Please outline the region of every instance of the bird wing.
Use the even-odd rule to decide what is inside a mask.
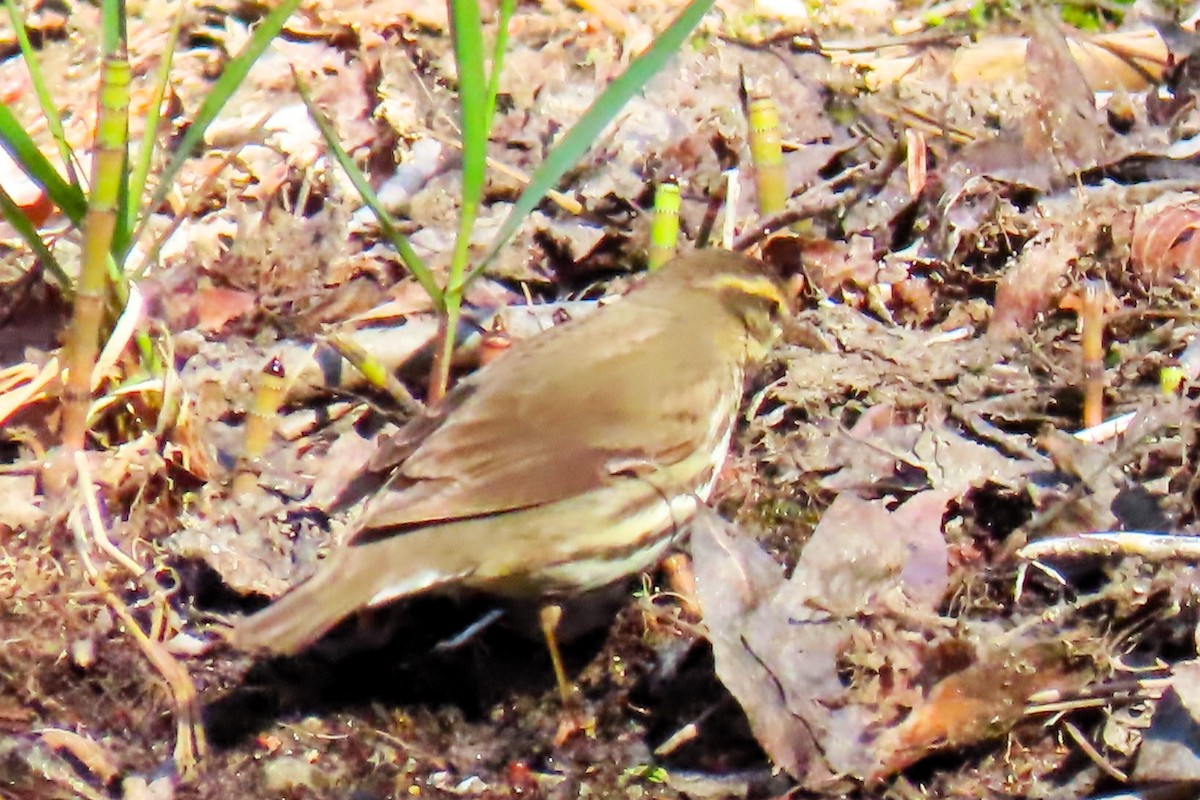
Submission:
[[[447,399],[448,412],[398,467],[392,486],[369,505],[356,541],[375,540],[419,525],[492,514],[558,501],[603,486],[618,472],[641,471],[678,462],[694,449],[696,438],[704,434],[718,394],[707,376],[720,367],[710,331],[694,330],[690,320],[662,307],[639,307],[628,298],[621,314],[601,313],[571,322],[529,340],[463,383]],[[695,414],[706,418],[698,424],[688,424]]]

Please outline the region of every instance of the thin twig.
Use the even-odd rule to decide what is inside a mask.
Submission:
[[[195,685],[185,667],[158,641],[147,636],[124,602],[111,588],[90,555],[89,539],[81,515],[73,512],[68,519],[73,532],[79,557],[89,579],[138,645],[143,654],[167,684],[176,712],[176,743],[174,751],[175,764],[184,778],[193,777],[207,751],[206,736],[201,722]],[[91,533],[90,541],[103,552],[137,576],[145,572],[136,562],[113,544],[103,525],[98,503],[94,495],[90,473],[83,452],[77,452],[75,460]]]
[[[75,453],[75,461],[80,488],[91,529],[92,540],[100,551],[127,570],[135,577],[142,575],[146,570],[132,558],[117,547],[112,541],[104,524],[94,489],[94,485],[85,453],[80,451]]]
[[[1123,783],[1128,781],[1128,775],[1116,767],[1099,752],[1074,724],[1064,720],[1062,724],[1064,729],[1080,748],[1097,767],[1111,777]]]
[[[836,194],[836,190],[863,174],[871,170],[870,166],[861,164],[849,168],[828,180],[810,187],[799,196],[790,200],[785,210],[761,221],[737,237],[731,250],[742,251],[763,240],[776,231],[802,220],[809,219],[842,203],[844,199]]]

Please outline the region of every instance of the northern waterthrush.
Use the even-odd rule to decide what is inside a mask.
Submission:
[[[369,501],[355,533],[320,564],[314,576],[234,627],[232,638],[238,646],[289,654],[305,647],[353,612],[440,587],[471,590],[520,599],[551,602],[605,586],[654,565],[711,493],[727,453],[743,391],[744,368],[763,357],[778,330],[778,315],[785,307],[783,290],[759,260],[724,251],[702,251],[673,260],[620,300],[514,346],[508,354],[459,383],[432,417],[412,421],[392,442],[395,464],[387,484]]]

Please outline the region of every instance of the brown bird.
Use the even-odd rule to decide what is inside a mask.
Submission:
[[[400,431],[384,459],[394,465],[388,482],[367,504],[358,529],[320,564],[314,576],[234,627],[232,639],[239,647],[294,654],[355,611],[434,589],[460,588],[523,600],[553,602],[607,585],[654,565],[710,495],[727,453],[743,391],[744,368],[763,357],[778,332],[778,315],[786,310],[783,289],[761,261],[725,251],[700,251],[671,261],[622,299],[514,346],[506,355],[459,383],[432,417],[415,420]]]

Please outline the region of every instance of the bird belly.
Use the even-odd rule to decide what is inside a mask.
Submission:
[[[648,475],[615,479],[612,484],[577,497],[509,515],[512,533],[510,557],[500,569],[475,574],[468,582],[493,593],[515,597],[568,595],[599,588],[655,566],[668,548],[682,538],[699,505],[710,497],[730,448],[734,420],[730,419],[712,430],[715,446]]]
[[[621,538],[626,545],[619,550],[612,550],[580,553],[574,558],[563,560],[540,569],[537,579],[542,585],[542,594],[571,594],[580,590],[587,592],[610,584],[652,567],[663,557],[667,549],[682,537],[686,530],[686,523],[694,516],[698,502],[695,495],[688,494],[671,498],[669,504],[659,500],[620,524],[621,530],[612,530],[614,538]]]

